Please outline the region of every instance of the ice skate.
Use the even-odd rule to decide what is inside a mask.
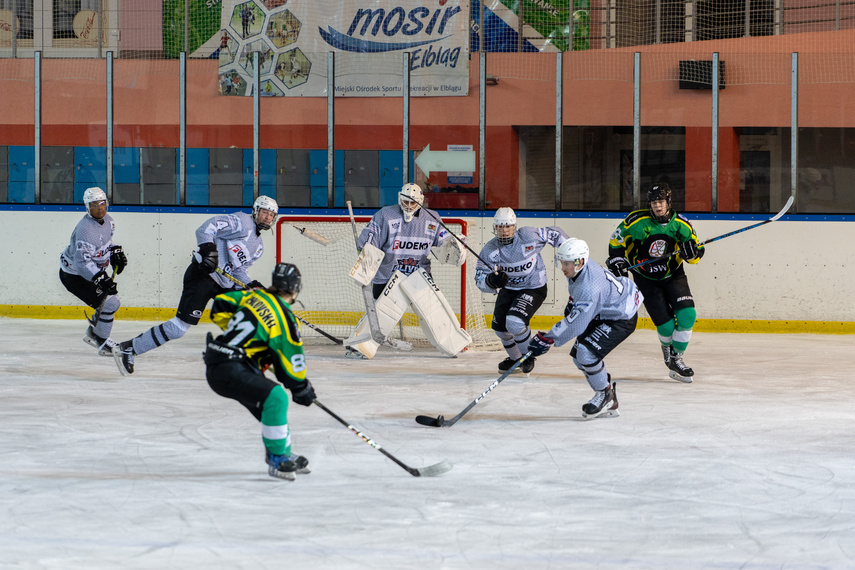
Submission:
[[[506,372],[511,369],[512,366],[516,363],[518,359],[513,359],[509,357],[499,363],[498,367],[498,371],[502,373]]]
[[[87,328],[86,333],[82,340],[88,344],[98,349],[98,354],[102,356],[112,356],[112,349],[117,343],[109,338],[105,339],[95,334],[93,327],[91,326]]]
[[[670,370],[671,354],[671,345],[660,345],[663,353],[664,361],[666,365]]]
[[[355,359],[367,359],[367,357],[358,350],[348,346],[346,349],[345,357]]]
[[[133,347],[132,341],[129,340],[115,345],[112,349],[112,354],[114,359],[121,374],[126,376],[134,373],[134,359],[135,353]]]
[[[305,457],[293,454],[289,455],[272,455],[269,450],[265,450],[265,460],[268,466],[268,474],[273,477],[294,481],[296,478],[296,474],[307,474],[311,472],[308,466],[308,461]]]
[[[616,384],[612,382],[609,375],[609,384],[606,389],[596,392],[593,398],[581,408],[583,417],[587,419],[617,417],[620,415],[618,409],[619,404],[616,394]]]
[[[684,363],[682,358],[683,354],[675,351],[671,347],[670,352],[670,361],[667,363],[670,370],[669,375],[672,379],[686,383],[691,383],[693,380],[694,371]]]
[[[536,359],[535,357],[530,357],[523,361],[519,368],[523,374],[525,374],[527,378],[533,370],[535,365]]]

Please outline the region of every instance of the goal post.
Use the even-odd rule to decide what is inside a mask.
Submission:
[[[349,216],[337,215],[316,216],[293,214],[282,214],[277,221],[276,261],[294,263],[302,274],[302,290],[293,307],[296,314],[334,336],[343,339],[350,337],[365,310],[361,289],[348,274],[357,257],[353,232]],[[470,350],[501,350],[501,345],[489,326],[481,295],[474,282],[475,257],[467,251],[467,260],[462,267],[444,264],[432,258],[431,275],[462,324],[473,339]],[[408,310],[391,336],[422,346],[430,345],[420,328],[418,316]],[[453,232],[465,238],[468,234],[468,222],[459,218],[444,218],[443,223]],[[306,341],[324,338],[309,327],[303,327],[302,333]],[[371,216],[355,216],[357,231],[361,231],[370,221]]]

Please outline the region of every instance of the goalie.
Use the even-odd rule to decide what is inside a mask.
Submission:
[[[457,236],[453,236],[439,223],[440,217],[436,212],[422,209],[425,197],[418,184],[405,184],[399,194],[398,204],[383,207],[374,215],[357,240],[360,256],[350,274],[361,286],[371,284],[380,330],[384,337],[388,336],[403,316],[409,304],[419,318],[420,326],[433,346],[448,356],[456,355],[471,343],[471,337],[460,327],[458,319],[431,276],[431,255],[441,262],[461,267],[466,260],[466,250]],[[379,345],[372,338],[364,342],[348,344],[348,356],[360,355],[372,359]],[[368,319],[363,317],[351,339],[356,339],[370,332]]]

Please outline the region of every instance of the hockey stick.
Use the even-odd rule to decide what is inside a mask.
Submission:
[[[487,263],[484,259],[460,238],[446,225],[436,216],[426,208],[425,209],[424,204],[419,202],[411,197],[405,196],[406,199],[415,202],[446,230],[460,243],[479,260],[487,267],[491,267],[491,264]],[[493,265],[493,273],[498,275],[498,271],[495,265]]]
[[[308,228],[301,228],[295,225],[291,226],[302,234],[302,235],[323,246],[328,246],[331,242],[328,238]]]
[[[107,299],[110,295],[105,295],[101,301],[95,312],[91,318],[87,314],[84,308],[84,315],[91,326],[95,327],[99,319],[102,312]],[[112,272],[110,279],[114,281],[116,274],[116,269],[117,268],[113,267]]]
[[[360,437],[367,443],[386,456],[413,476],[418,477],[428,477],[437,476],[452,469],[452,465],[448,460],[444,460],[436,464],[422,468],[413,468],[408,466],[396,458],[367,436],[347,422],[325,406],[316,399],[312,402],[319,407],[339,422],[344,425]]]
[[[703,246],[746,231],[750,230],[780,219],[790,208],[795,198],[791,195],[782,209],[774,216],[761,222],[711,238],[700,243],[699,246]],[[626,269],[629,270],[643,266],[656,261],[661,261],[676,255],[679,251],[674,251],[665,256],[649,259],[631,266]]]
[[[374,297],[370,285],[364,285],[361,288],[372,338],[378,344],[389,346],[398,350],[407,351],[412,350],[412,344],[405,341],[400,341],[386,337],[381,331],[375,305]],[[356,247],[358,254],[360,250],[358,245],[359,235],[357,229],[351,201],[347,201],[346,203],[349,214]]]
[[[445,420],[444,416],[440,415],[435,418],[423,415],[416,416],[415,421],[422,425],[434,427],[451,427],[493,390],[500,383],[519,367],[525,360],[532,356],[531,350],[524,355],[507,371],[498,378],[483,392],[464,409],[454,417],[449,420]]]
[[[329,339],[338,344],[343,346],[343,341],[324,331],[315,325],[304,319],[292,311],[293,315],[301,322],[310,328]],[[248,289],[247,285],[235,278],[218,267],[214,270],[219,274],[225,277],[246,291]],[[361,342],[363,342],[368,339],[367,335]],[[357,337],[358,340],[363,337]]]

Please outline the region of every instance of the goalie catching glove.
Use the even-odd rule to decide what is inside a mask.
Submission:
[[[546,337],[544,332],[540,332],[532,338],[529,344],[528,349],[532,354],[533,357],[537,357],[546,353],[554,344],[554,340]]]
[[[700,256],[699,249],[695,241],[693,240],[689,240],[679,244],[679,253],[682,258],[687,261],[696,259]]]

